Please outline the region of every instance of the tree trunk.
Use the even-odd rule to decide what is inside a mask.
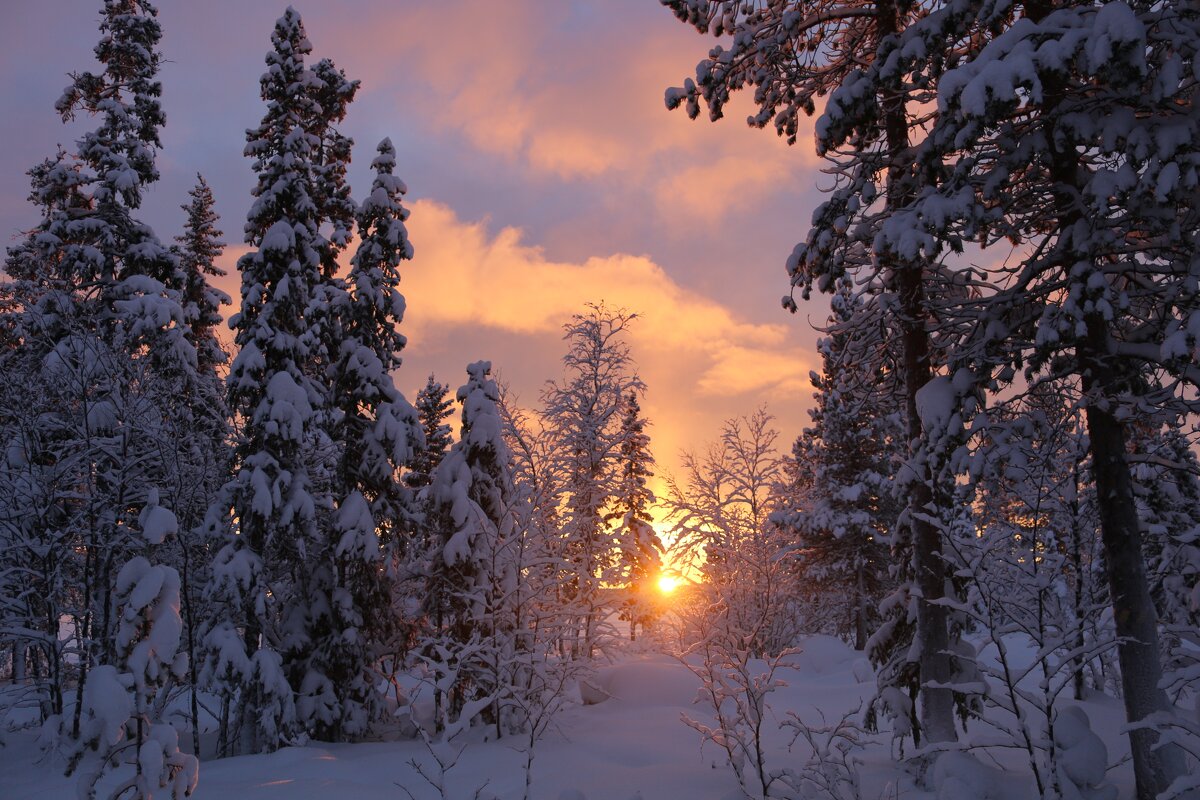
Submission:
[[[1172,708],[1159,684],[1162,676],[1156,615],[1145,570],[1140,531],[1126,451],[1125,427],[1093,392],[1097,388],[1101,397],[1114,380],[1111,367],[1095,356],[1104,352],[1104,344],[1107,340],[1107,323],[1094,315],[1087,320],[1087,340],[1079,355],[1083,373],[1083,387],[1088,396],[1086,415],[1092,454],[1102,539],[1116,631],[1119,638],[1118,653],[1127,722],[1134,723],[1154,713]],[[1129,732],[1138,800],[1152,800],[1185,772],[1184,756],[1174,744],[1155,748],[1159,735],[1152,730],[1134,729]]]
[[[902,368],[911,463],[919,471],[910,491],[907,512],[913,547],[913,565],[920,594],[917,606],[916,634],[921,690],[920,722],[927,742],[956,741],[952,689],[942,687],[952,679],[946,609],[936,603],[945,596],[945,566],[941,557],[941,531],[933,521],[938,508],[933,487],[935,476],[926,456],[925,435],[917,410],[916,395],[931,379],[930,336],[926,326],[927,314],[923,262],[893,263],[900,305],[899,323],[902,347]],[[916,198],[908,178],[907,151],[909,147],[906,96],[897,79],[881,100],[888,153],[887,203],[891,209],[903,208]],[[901,33],[899,4],[892,0],[877,4],[879,32],[883,38]]]
[[[1080,482],[1079,465],[1077,459],[1072,468],[1073,498],[1070,504],[1070,557],[1075,579],[1073,598],[1073,609],[1076,628],[1074,634],[1074,648],[1081,653],[1072,659],[1074,699],[1083,701],[1085,692],[1085,662],[1082,650],[1085,644],[1084,623],[1084,582],[1082,548],[1081,513],[1079,499]]]
[[[27,646],[24,640],[13,641],[12,648],[12,680],[15,685],[23,685],[26,679],[26,652]]]
[[[198,689],[199,683],[195,636],[195,617],[189,582],[190,578],[190,563],[187,543],[179,536],[181,554],[182,592],[182,600],[187,641],[187,649],[189,660],[190,698],[190,709],[193,744],[193,753],[198,759],[200,756],[200,739],[198,717]]]
[[[856,573],[855,616],[855,650],[861,652],[865,650],[869,636],[867,628],[867,611],[866,606],[867,600],[864,587],[864,568],[861,561],[857,564]]]
[[[1087,402],[1086,413],[1103,547],[1116,630],[1119,637],[1118,652],[1127,721],[1135,722],[1154,712],[1170,708],[1165,694],[1158,686],[1162,672],[1158,649],[1157,622],[1145,571],[1138,520],[1126,450],[1126,429],[1108,406],[1119,376],[1108,357],[1109,322],[1095,313],[1085,317],[1086,333],[1076,346],[1077,367]],[[1050,166],[1058,231],[1068,231],[1085,217],[1077,199],[1080,192],[1079,155],[1072,149],[1058,150],[1054,137],[1054,118],[1064,90],[1059,80],[1047,80],[1043,86],[1045,123],[1052,150]],[[1129,730],[1138,800],[1152,800],[1185,770],[1182,753],[1174,746],[1153,749],[1159,735],[1149,730]],[[1026,16],[1037,23],[1050,13],[1053,4],[1040,0],[1027,6]],[[1069,253],[1071,259],[1081,258],[1079,253]]]

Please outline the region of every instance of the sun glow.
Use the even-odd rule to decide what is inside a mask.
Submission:
[[[658,581],[658,588],[661,593],[666,594],[670,594],[677,589],[681,582],[680,578],[670,575],[662,575]]]

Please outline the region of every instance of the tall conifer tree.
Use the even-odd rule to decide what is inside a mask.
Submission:
[[[618,579],[624,583],[628,594],[622,616],[630,622],[630,639],[635,639],[638,624],[644,626],[652,619],[654,603],[646,597],[661,572],[663,545],[653,526],[650,510],[657,500],[647,481],[653,476],[654,459],[649,450],[649,437],[645,432],[647,421],[642,415],[636,392],[630,390],[625,399],[625,409],[621,416],[618,476],[609,512],[605,519],[613,527],[619,553],[617,567]]]
[[[260,87],[268,109],[259,126],[247,132],[246,154],[253,158],[257,181],[245,231],[252,251],[238,261],[242,282],[240,311],[231,318],[238,350],[228,378],[230,407],[245,420],[236,450],[237,470],[216,510],[220,517],[231,513],[238,530],[217,556],[214,590],[228,601],[227,619],[209,631],[210,671],[238,688],[237,751],[247,753],[276,749],[295,727],[294,697],[283,657],[308,648],[308,613],[293,603],[303,591],[305,555],[318,543],[317,519],[322,500],[315,492],[310,445],[329,436],[318,427],[329,422],[324,410],[328,393],[318,370],[330,364],[320,335],[324,327],[325,276],[321,268],[330,260],[328,243],[321,231],[326,193],[318,167],[323,133],[329,116],[344,113],[344,107],[322,108],[313,86],[323,85],[304,63],[311,48],[299,15],[290,7],[275,25]],[[230,637],[240,626],[243,653],[239,657]]]
[[[373,165],[377,172],[370,193],[358,210],[357,221],[360,240],[343,290],[332,289],[336,352],[330,374],[330,405],[337,423],[331,429],[340,452],[333,483],[333,502],[338,506],[323,538],[308,558],[310,579],[309,603],[320,597],[311,622],[311,645],[304,663],[299,706],[300,720],[321,739],[361,738],[379,711],[377,665],[396,628],[391,599],[391,572],[385,569],[384,547],[395,555],[405,553],[416,516],[411,490],[399,480],[400,469],[421,445],[421,431],[417,413],[395,387],[391,372],[400,365],[405,338],[399,331],[405,301],[399,290],[399,264],[414,254],[403,223],[409,212],[400,204],[405,184],[394,174],[395,150],[387,138],[379,146]]]

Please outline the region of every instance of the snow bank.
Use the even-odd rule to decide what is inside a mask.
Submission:
[[[843,676],[859,682],[859,676],[862,671],[862,665],[857,663],[863,660],[863,654],[836,637],[824,635],[814,635],[803,638],[800,644],[801,652],[789,660],[789,666],[798,672],[805,675]]]
[[[616,702],[644,707],[655,707],[668,706],[691,707],[701,687],[700,681],[673,659],[660,655],[651,655],[627,661],[599,670],[592,683],[593,687],[607,694]]]

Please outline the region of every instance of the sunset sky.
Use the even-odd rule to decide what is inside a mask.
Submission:
[[[717,436],[722,419],[766,405],[778,420],[783,450],[807,422],[810,370],[818,367],[810,325],[824,320],[828,303],[820,298],[790,317],[778,302],[787,289],[784,259],[805,233],[824,178],[807,134],[791,149],[772,133],[746,127],[746,97],[717,125],[664,110],[663,90],[681,83],[712,44],[651,0],[343,0],[298,4],[317,58],[329,57],[363,85],[342,129],[357,141],[351,179],[357,197],[370,185],[368,167],[377,141],[389,135],[398,149],[398,172],[409,185],[410,232],[417,256],[404,273],[409,343],[397,382],[411,399],[430,371],[456,388],[469,361],[488,358],[526,406],[535,406],[544,381],[561,375],[562,324],[591,300],[640,312],[629,343],[649,391],[644,405],[660,470],[678,470],[680,449],[699,449]],[[222,287],[237,298],[236,263],[253,177],[243,151],[245,131],[263,116],[258,83],[273,24],[286,5],[258,0],[161,0],[164,104],[168,120],[159,161],[162,179],[149,194],[141,216],[169,241],[183,224],[182,201],[200,171],[212,186],[229,247],[222,262],[231,273]],[[27,169],[92,125],[86,120],[63,126],[52,108],[72,70],[92,69],[100,4],[96,0],[5,0],[0,7],[0,229],[8,245],[37,219],[27,200]]]

